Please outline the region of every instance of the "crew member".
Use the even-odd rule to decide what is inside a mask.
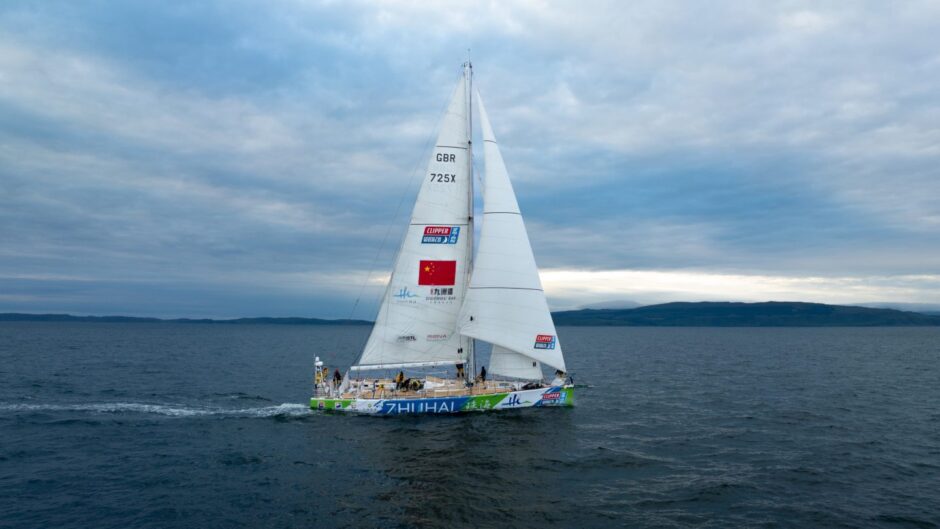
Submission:
[[[403,371],[400,371],[394,380],[396,384],[396,389],[398,390],[403,389],[405,377]]]
[[[487,373],[485,367],[486,366],[481,366],[481,370],[480,372],[479,379],[481,382],[485,382]]]
[[[456,370],[457,374],[456,375],[458,379],[464,378],[465,374],[464,369],[464,364],[462,363],[457,363],[456,366]]]

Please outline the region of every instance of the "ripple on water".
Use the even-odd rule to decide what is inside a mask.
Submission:
[[[0,349],[0,498],[0,520],[14,527],[318,527],[686,527],[936,527],[940,516],[938,403],[940,399],[940,329],[747,329],[559,328],[577,385],[575,408],[437,417],[374,418],[316,414],[306,404],[312,355],[329,359],[331,365],[347,365],[358,353],[368,329],[345,327],[106,325],[0,325],[0,344],[20,343],[20,350]]]
[[[0,403],[0,413],[37,413],[48,412],[118,414],[131,414],[156,415],[172,417],[277,417],[298,417],[312,415],[312,411],[307,404],[288,403],[272,406],[241,408],[227,408],[203,406],[182,406],[174,404],[143,403],[135,402],[106,402],[104,403],[44,404],[36,403]]]

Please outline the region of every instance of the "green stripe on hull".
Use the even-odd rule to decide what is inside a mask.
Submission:
[[[339,411],[349,408],[354,399],[343,399],[321,398],[313,397],[311,400],[311,408],[328,411],[338,410]]]
[[[454,413],[536,407],[569,407],[574,405],[574,392],[572,386],[552,387],[493,394],[466,396],[414,398],[408,399],[371,399],[367,398],[349,399],[340,399],[324,397],[312,397],[311,408],[324,411],[333,411],[383,415],[420,414],[450,414]]]
[[[509,395],[509,393],[504,393],[500,394],[484,395],[474,396],[470,396],[467,401],[461,408],[461,411],[467,411],[488,410],[493,408]]]

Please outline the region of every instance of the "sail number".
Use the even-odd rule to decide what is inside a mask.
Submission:
[[[456,182],[456,175],[448,173],[430,173],[430,178],[431,182]],[[436,161],[444,163],[456,163],[456,155],[449,153],[436,153]]]

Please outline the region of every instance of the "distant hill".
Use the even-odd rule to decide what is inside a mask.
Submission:
[[[873,308],[878,308],[893,309],[902,311],[913,312],[924,314],[940,314],[940,304],[934,303],[919,303],[897,302],[877,302],[875,303],[862,303],[857,306]]]
[[[642,306],[640,303],[628,300],[614,300],[612,301],[607,301],[588,304],[581,307],[581,309],[630,309]]]
[[[742,326],[749,327],[766,326],[775,327],[810,326],[940,326],[940,316],[895,310],[798,302],[773,302],[751,303],[727,302],[676,302],[628,309],[588,310],[569,311],[552,313],[557,326],[710,326]]]
[[[191,319],[187,318],[171,319],[165,319],[142,317],[114,316],[76,316],[65,314],[35,314],[13,313],[0,313],[0,321],[64,322],[92,322],[115,323],[193,323],[216,324],[269,324],[292,325],[372,325],[371,321],[342,319],[333,320],[313,318],[291,317],[268,317],[225,319]]]
[[[719,327],[742,326],[746,327],[837,326],[940,326],[940,315],[887,309],[797,302],[773,302],[751,303],[729,302],[677,302],[624,309],[587,309],[552,313],[557,326],[714,326]],[[65,314],[42,314],[0,313],[0,321],[140,323],[172,323],[237,324],[316,325],[372,325],[371,321],[340,319],[336,320],[294,317],[271,317],[224,319],[167,319],[120,316],[76,316]]]

